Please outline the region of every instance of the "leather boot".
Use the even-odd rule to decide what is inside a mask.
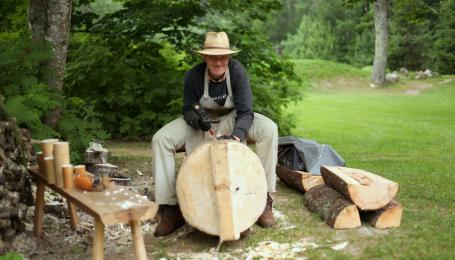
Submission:
[[[173,232],[180,227],[185,224],[185,221],[178,205],[159,205],[159,221],[154,233],[154,237],[164,236],[169,234]]]
[[[269,193],[267,193],[267,200],[265,208],[262,214],[259,218],[256,223],[260,226],[264,228],[267,228],[272,226],[276,223],[274,218],[272,210],[272,206],[273,200]]]

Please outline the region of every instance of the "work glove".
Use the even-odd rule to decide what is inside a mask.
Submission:
[[[211,124],[209,116],[207,112],[204,108],[201,107],[199,103],[195,103],[192,107],[193,110],[197,115],[199,119],[199,126],[201,130],[205,132],[211,129]]]
[[[234,136],[230,135],[223,135],[218,137],[217,136],[217,140],[236,140],[236,138]]]

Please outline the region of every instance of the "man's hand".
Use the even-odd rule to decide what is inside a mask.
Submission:
[[[198,115],[199,121],[199,126],[201,130],[205,132],[210,130],[211,128],[211,124],[210,119],[206,110],[203,108],[197,103],[192,106],[193,111]]]

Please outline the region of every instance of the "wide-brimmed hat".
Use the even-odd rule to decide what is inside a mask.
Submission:
[[[230,46],[227,34],[224,32],[207,32],[203,48],[202,50],[195,50],[197,53],[205,55],[225,55],[234,54],[240,52],[240,50],[234,50],[230,48]]]

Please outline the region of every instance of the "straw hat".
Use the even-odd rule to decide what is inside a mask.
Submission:
[[[203,48],[202,50],[195,50],[197,53],[205,55],[227,55],[237,53],[241,51],[239,50],[234,50],[230,49],[230,46],[227,34],[224,32],[207,32]]]

